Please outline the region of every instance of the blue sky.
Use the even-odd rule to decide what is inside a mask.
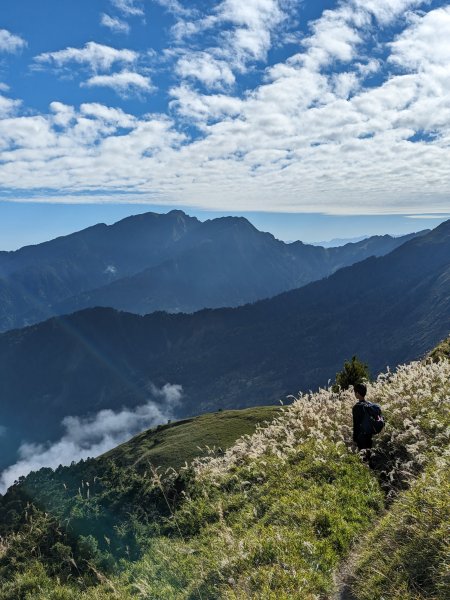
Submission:
[[[177,0],[80,0],[73,2],[54,0],[3,0],[0,15],[0,249],[10,249],[63,234],[99,221],[112,222],[128,214],[150,210],[161,212],[177,207],[203,218],[225,214],[244,214],[257,226],[283,239],[319,240],[385,232],[402,233],[436,225],[450,214],[450,2],[411,0],[344,0],[340,1],[248,0],[185,1]]]

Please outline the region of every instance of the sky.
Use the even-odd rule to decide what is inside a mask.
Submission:
[[[111,223],[125,216],[151,210],[162,213],[177,207],[202,219],[231,214],[246,216],[259,228],[286,240],[314,241],[379,233],[399,234],[435,226],[450,216],[450,2],[430,0],[107,0],[67,2],[56,0],[2,0],[0,11],[0,249],[7,250],[62,235],[98,222]]]

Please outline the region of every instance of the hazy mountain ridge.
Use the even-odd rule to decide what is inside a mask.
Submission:
[[[184,237],[190,229],[195,229],[200,223],[197,219],[190,217],[179,211],[173,211],[167,215],[151,213],[129,217],[109,226],[102,224],[34,246],[28,246],[14,252],[0,252],[0,294],[12,298],[10,307],[19,306],[19,311],[10,313],[4,309],[0,314],[0,328],[4,329],[38,321],[53,315],[52,304],[88,289],[109,283],[114,279],[134,274],[171,256],[179,240]]]
[[[110,226],[100,224],[70,235],[13,252],[0,252],[0,331],[28,325],[53,316],[95,306],[108,306],[141,314],[162,310],[173,312],[191,312],[206,307],[238,306],[296,288],[323,277],[342,267],[364,259],[370,255],[382,255],[422,232],[398,238],[375,236],[359,243],[328,249],[298,243],[286,244],[275,239],[271,234],[260,232],[242,217],[225,217],[202,222],[176,209],[167,214],[147,213],[127,218]]]
[[[233,309],[202,310],[192,315],[157,313],[142,317],[109,309],[89,309],[30,327],[0,335],[0,392],[5,401],[6,446],[17,446],[20,438],[38,442],[53,439],[61,433],[61,420],[68,414],[82,415],[102,409],[144,404],[151,384],[161,387],[167,383],[183,385],[184,396],[177,416],[197,414],[220,407],[233,408],[272,402],[303,389],[325,385],[331,373],[335,373],[346,359],[356,353],[370,364],[373,375],[390,365],[416,358],[447,334],[450,327],[450,220],[426,235],[408,242],[385,257],[371,258],[341,270],[326,279],[270,299]]]

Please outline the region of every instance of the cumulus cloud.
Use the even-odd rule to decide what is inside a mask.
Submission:
[[[180,45],[181,56],[176,67],[177,73],[185,78],[195,78],[207,87],[216,87],[223,84],[230,86],[235,80],[234,72],[243,73],[247,71],[249,63],[265,60],[273,41],[273,35],[287,18],[287,14],[282,9],[282,0],[249,0],[244,3],[239,0],[222,0],[218,5],[211,8],[210,14],[194,15],[186,15],[178,13],[179,18],[172,30],[175,39]],[[208,30],[215,31],[217,41],[215,45],[202,52],[186,48],[183,44],[184,38],[191,38],[200,34],[204,35]]]
[[[132,115],[126,113],[120,109],[110,107],[97,103],[85,103],[80,106],[80,113],[86,116],[104,120],[105,122],[112,123],[121,128],[131,128],[135,126],[138,120]]]
[[[243,108],[243,101],[238,98],[222,94],[207,95],[198,93],[185,84],[169,90],[172,98],[171,106],[177,108],[178,113],[190,119],[202,121],[216,120],[222,118],[227,117],[237,116]]]
[[[115,64],[129,64],[133,63],[137,60],[138,54],[134,51],[126,49],[118,49],[91,41],[86,44],[83,48],[77,48],[69,47],[61,51],[43,53],[35,57],[35,61],[38,65],[49,64],[60,67],[72,62],[85,65],[93,71],[107,71]]]
[[[236,28],[230,34],[230,44],[236,52],[242,55],[243,61],[247,57],[257,60],[264,60],[271,45],[271,32],[284,20],[285,16],[278,0],[249,0],[245,3],[240,0],[224,0],[218,8],[218,15],[219,19],[233,24]]]
[[[144,11],[142,7],[140,2],[136,0],[111,0],[112,5],[118,10],[125,15],[130,16],[144,16]]]
[[[357,73],[353,72],[344,72],[336,74],[332,77],[333,89],[334,92],[337,97],[346,99],[357,90],[360,88],[361,83]]]
[[[196,79],[203,83],[208,87],[212,87],[224,85],[232,85],[235,81],[235,77],[228,63],[222,60],[218,60],[213,57],[207,52],[197,52],[181,58],[178,62],[176,68],[176,72],[182,77]]]
[[[18,478],[43,467],[55,468],[61,465],[68,465],[75,461],[97,456],[106,452],[144,430],[166,422],[174,417],[174,412],[182,399],[182,386],[166,384],[160,389],[150,385],[149,394],[151,398],[146,404],[138,406],[132,409],[124,408],[118,412],[108,409],[101,410],[97,414],[85,417],[69,416],[63,419],[64,434],[58,442],[43,444],[23,443],[18,450],[19,460],[14,464],[4,470],[0,476],[0,493],[4,493]]]
[[[183,16],[191,14],[192,10],[189,9],[182,5],[179,0],[152,0],[157,4],[163,7],[167,10],[173,14],[178,15],[183,15]]]
[[[200,32],[205,32],[215,26],[218,22],[217,16],[214,14],[195,19],[182,18],[180,15],[183,13],[177,13],[180,17],[174,25],[171,30],[174,40],[178,43],[182,43],[185,38],[193,37]],[[160,4],[162,3],[157,0],[153,0]]]
[[[108,190],[121,190],[130,197],[170,204],[196,205],[211,209],[307,211],[337,213],[440,213],[447,211],[449,190],[450,102],[449,7],[430,9],[429,3],[412,0],[343,0],[304,27],[304,34],[291,57],[266,67],[261,77],[244,78],[248,66],[266,51],[245,49],[236,32],[263,29],[269,46],[282,28],[294,3],[257,0],[247,3],[219,2],[214,12],[177,16],[187,31],[190,27],[193,37],[200,22],[210,28],[207,47],[199,47],[194,37],[190,48],[181,45],[171,54],[178,80],[172,84],[168,114],[150,114],[134,118],[111,107],[91,103],[77,109],[53,103],[51,114],[7,119],[0,123],[0,145],[2,152],[0,179],[4,186],[16,187],[19,180],[22,190],[46,187],[71,201],[87,201],[91,189],[107,198]],[[89,84],[113,84],[114,74],[93,73]],[[115,90],[128,93],[128,70],[121,71]],[[147,92],[151,83],[144,72],[136,82],[134,89]],[[410,12],[418,7],[429,10]]]
[[[75,118],[75,111],[73,107],[60,102],[52,102],[50,105],[50,109],[54,115],[52,119],[53,123],[58,126],[63,127],[67,127]]]
[[[133,64],[135,69],[140,69],[136,64],[140,55],[131,49],[119,49],[89,41],[83,48],[67,48],[60,51],[43,53],[34,58],[35,65],[41,66],[45,64],[50,64],[56,67],[61,68],[71,63],[77,63],[86,67],[91,74],[89,78],[80,84],[83,87],[109,87],[123,97],[150,92],[154,90],[150,77],[135,70],[131,71],[127,67]],[[121,71],[112,73],[108,72],[115,66],[123,67]]]
[[[308,66],[316,69],[329,64],[335,60],[349,63],[355,56],[357,47],[362,41],[362,37],[357,27],[367,25],[367,16],[363,13],[355,13],[347,6],[343,6],[337,10],[331,10],[325,11],[321,18],[312,23],[312,35],[304,39],[303,46],[308,49],[308,53],[303,58]]]
[[[3,29],[0,29],[0,52],[15,53],[26,47],[27,44],[25,40],[19,36],[11,33],[7,30]]]
[[[21,104],[21,101],[8,98],[0,94],[0,118],[4,118],[8,117],[12,115],[17,111]]]
[[[391,50],[390,61],[405,69],[426,70],[431,64],[446,67],[450,64],[450,5],[433,11],[423,16],[415,16],[412,25],[400,34],[395,41],[390,44]]]
[[[130,32],[130,27],[128,23],[116,17],[115,18],[105,13],[102,13],[100,22],[102,26],[109,28],[112,32],[116,33],[120,33],[127,34]]]
[[[151,82],[150,78],[135,72],[125,71],[108,75],[96,75],[90,78],[81,85],[88,87],[93,87],[97,86],[102,87],[108,87],[114,90],[120,95],[127,95],[139,92],[150,92],[154,89]]]
[[[383,25],[387,25],[404,13],[409,10],[411,10],[424,4],[428,4],[428,0],[400,0],[353,0],[354,7],[358,10],[364,11],[370,14]]]

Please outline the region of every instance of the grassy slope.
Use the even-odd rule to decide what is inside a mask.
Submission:
[[[137,562],[124,561],[122,573],[113,576],[97,567],[96,587],[86,577],[78,582],[73,573],[58,582],[42,554],[39,562],[27,563],[6,576],[0,589],[0,600],[55,600],[125,598],[158,599],[218,599],[317,600],[331,597],[333,573],[348,553],[354,541],[359,540],[359,558],[353,580],[353,591],[357,600],[442,600],[446,599],[445,564],[448,548],[443,543],[447,511],[444,473],[448,470],[450,364],[429,362],[402,367],[394,375],[389,374],[369,387],[370,398],[382,404],[389,424],[377,440],[377,472],[371,472],[349,448],[351,406],[354,400],[350,392],[337,396],[325,390],[287,406],[272,424],[242,439],[216,457],[197,459],[185,475],[184,499],[145,541],[146,551]],[[148,451],[155,450],[171,437],[186,447],[182,429],[194,425],[195,421],[166,427],[141,438]],[[383,490],[397,498],[373,532],[369,524],[383,513]],[[124,466],[134,459],[132,446],[124,445],[115,456]],[[204,424],[227,423],[227,413],[203,416]],[[0,547],[0,563],[10,564],[11,540]],[[151,485],[170,494],[171,484],[154,475]],[[77,506],[96,508],[93,499],[83,498]],[[121,468],[116,474],[126,480],[134,470]],[[170,452],[155,462],[169,463]],[[154,446],[154,436],[160,435],[162,441]],[[36,522],[30,526],[36,536]]]
[[[332,576],[341,559],[346,556],[353,542],[369,536],[361,548],[362,565],[355,576],[353,589],[357,600],[399,600],[446,599],[443,582],[446,548],[443,543],[446,511],[442,509],[444,483],[433,467],[437,461],[445,471],[449,466],[447,452],[449,433],[450,363],[414,363],[384,377],[369,387],[370,398],[383,404],[388,424],[377,440],[376,461],[379,469],[371,473],[347,447],[350,430],[349,417],[354,400],[350,393],[334,395],[327,391],[299,400],[269,427],[247,439],[241,440],[222,457],[196,462],[189,500],[175,513],[176,523],[166,535],[153,538],[149,552],[129,573],[129,588],[141,598],[193,599],[199,598],[242,599],[249,598],[307,600],[330,598],[333,592]],[[380,485],[390,497],[398,498],[373,536],[369,526],[375,516],[383,514]],[[424,502],[420,487],[414,494],[414,483],[427,466],[435,476],[434,485],[426,487],[429,495]]]
[[[434,463],[416,480],[408,491],[402,494],[372,532],[364,540],[358,551],[353,573],[349,583],[356,600],[382,600],[387,597],[391,600],[443,600],[449,598],[450,584],[449,562],[450,558],[450,539],[449,534],[450,512],[450,472],[448,460]]]
[[[147,467],[149,462],[164,469],[171,467],[178,469],[186,463],[190,463],[196,457],[201,456],[207,453],[207,448],[224,449],[229,447],[242,435],[252,434],[255,430],[257,425],[266,421],[270,421],[281,411],[279,406],[264,406],[242,410],[234,410],[204,414],[195,418],[175,422],[146,431],[134,437],[129,441],[121,445],[100,457],[98,461],[112,460],[119,466],[123,467],[132,466],[140,466]]]
[[[431,360],[437,361],[441,359],[445,359],[450,360],[450,337],[445,339],[432,350],[429,355],[433,359]]]

